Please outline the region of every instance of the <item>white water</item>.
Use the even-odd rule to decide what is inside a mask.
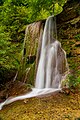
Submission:
[[[4,102],[0,104],[0,108],[1,110],[3,106],[18,100],[23,100],[21,99],[29,98],[37,96],[46,94],[61,90],[61,80],[65,79],[66,75],[65,73],[67,70],[66,54],[64,50],[61,47],[61,46],[60,42],[53,38],[56,37],[56,33],[54,18],[55,17],[51,16],[46,20],[44,31],[43,33],[42,44],[40,58],[38,68],[36,77],[35,88],[33,88],[31,92],[24,95],[12,98],[9,98]]]

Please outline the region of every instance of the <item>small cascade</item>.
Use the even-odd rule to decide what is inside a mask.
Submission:
[[[9,98],[4,102],[0,104],[0,108],[1,110],[3,106],[18,100],[23,100],[21,99],[29,98],[42,95],[51,93],[56,91],[60,91],[61,89],[61,81],[66,79],[66,77],[68,73],[65,72],[68,71],[68,67],[66,58],[66,54],[65,52],[61,47],[61,43],[57,40],[55,39],[57,38],[56,23],[54,17],[55,16],[50,16],[46,21],[43,34],[42,40],[42,44],[41,49],[39,62],[37,70],[36,78],[35,83],[35,88],[32,88],[32,91],[30,93],[20,96],[18,96],[13,98]]]

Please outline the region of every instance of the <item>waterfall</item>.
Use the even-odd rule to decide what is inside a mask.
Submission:
[[[43,34],[42,43],[41,53],[39,63],[37,72],[36,79],[35,87],[38,88],[42,89],[43,88],[60,88],[60,84],[61,80],[64,75],[64,74],[67,69],[66,55],[65,51],[61,48],[61,46],[60,42],[53,38],[56,37],[56,33],[55,30],[56,32],[55,22],[54,22],[55,20],[53,16],[50,16],[46,21],[46,22]]]
[[[54,18],[54,16],[50,16],[46,21],[43,34],[42,40],[42,44],[41,49],[40,58],[37,71],[35,83],[35,87],[34,89],[33,87],[31,92],[24,95],[15,97],[13,98],[9,98],[4,102],[0,104],[0,108],[1,110],[3,106],[18,100],[23,100],[21,99],[29,98],[37,96],[46,94],[57,91],[61,90],[61,81],[64,80],[65,80],[66,76],[67,76],[66,71],[68,71],[67,61],[66,59],[66,55],[65,51],[61,48],[61,44],[57,39],[56,41],[57,35],[56,28],[56,24]]]

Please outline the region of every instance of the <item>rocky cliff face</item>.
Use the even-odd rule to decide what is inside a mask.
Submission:
[[[72,72],[77,75],[79,75],[80,73],[80,4],[79,0],[70,0],[65,4],[63,12],[61,14],[57,15],[57,22],[58,34],[58,38],[61,42],[63,47],[65,50],[66,51],[68,60],[69,66],[71,70],[71,72]]]

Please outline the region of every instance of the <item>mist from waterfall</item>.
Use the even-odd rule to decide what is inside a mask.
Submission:
[[[68,69],[66,57],[66,53],[65,52],[61,47],[61,43],[57,40],[56,39],[57,37],[56,24],[54,16],[50,16],[46,21],[43,33],[42,42],[41,50],[40,54],[40,58],[37,70],[36,78],[35,83],[35,87],[34,89],[33,87],[31,92],[24,95],[11,98],[9,98],[4,102],[0,104],[0,108],[1,110],[3,106],[18,100],[23,100],[21,99],[29,98],[37,96],[46,94],[61,90],[61,82],[63,79],[64,81],[67,75],[66,72]]]

